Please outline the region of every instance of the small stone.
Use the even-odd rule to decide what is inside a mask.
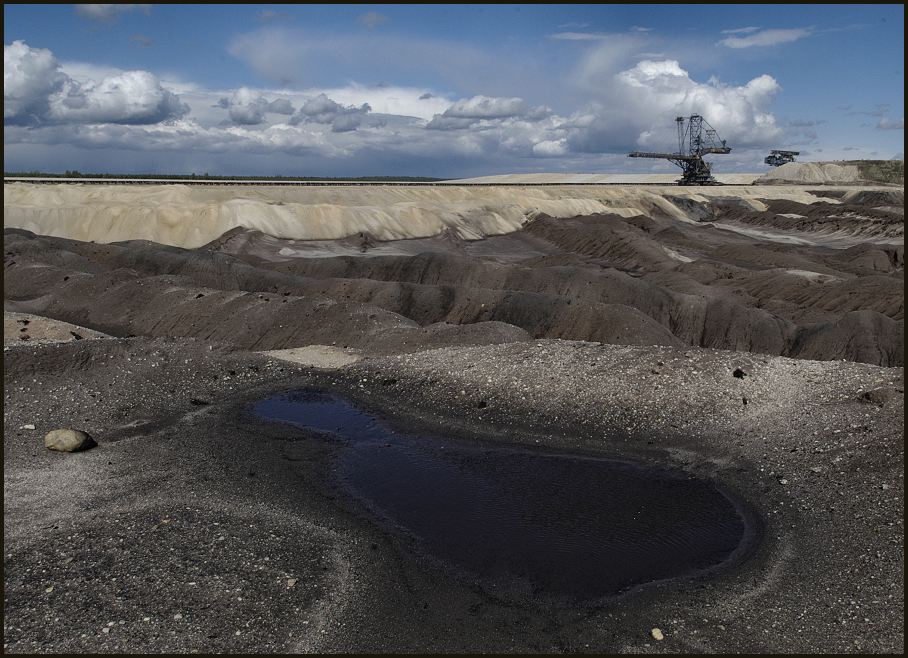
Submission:
[[[104,627],[106,628],[102,628],[102,633],[106,633],[105,634],[110,632],[110,628],[108,627]]]
[[[889,485],[887,484],[881,484],[880,487],[883,490],[887,490],[889,489]]]
[[[176,614],[175,614],[173,618],[178,621],[182,619],[182,614],[178,613]]]
[[[20,427],[20,429],[29,430],[35,430],[36,428],[37,427],[33,424],[25,424]]]
[[[45,590],[46,593],[50,593],[53,592],[54,588],[54,586],[52,585],[48,587]]]
[[[299,579],[296,578],[289,578],[287,581],[287,588],[290,589],[294,588]]]
[[[46,435],[44,440],[46,448],[56,451],[67,452],[74,452],[89,449],[97,445],[90,435],[82,431],[71,429],[57,429],[50,432]]]
[[[814,473],[818,473],[822,472],[822,468],[820,467],[812,467],[811,466],[810,471]]]
[[[658,641],[662,641],[664,638],[664,636],[662,632],[659,628],[654,628],[651,630],[651,634],[654,639]]]
[[[781,485],[787,485],[788,483],[787,479],[782,478],[782,479],[778,480]]]

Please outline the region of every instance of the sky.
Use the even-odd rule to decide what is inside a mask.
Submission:
[[[628,151],[677,151],[675,117],[701,114],[733,151],[712,157],[714,172],[762,172],[769,149],[800,150],[799,161],[904,158],[904,5],[143,5],[4,5],[4,10],[4,171],[17,171],[319,176],[423,176],[453,178],[512,173],[678,172],[668,161],[626,158]]]

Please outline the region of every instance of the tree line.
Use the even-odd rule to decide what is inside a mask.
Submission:
[[[187,180],[225,180],[234,181],[253,180],[276,181],[325,181],[358,182],[434,182],[448,180],[441,178],[410,176],[375,176],[347,177],[283,176],[279,175],[267,176],[212,176],[207,173],[201,174],[124,174],[102,173],[83,173],[77,170],[68,170],[63,173],[49,173],[37,171],[19,172],[4,172],[4,177],[79,178],[120,179]]]

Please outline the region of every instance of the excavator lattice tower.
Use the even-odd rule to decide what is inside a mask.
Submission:
[[[699,114],[688,117],[676,117],[678,136],[678,151],[674,153],[654,153],[637,151],[630,153],[628,157],[667,159],[682,169],[682,176],[678,183],[680,185],[720,185],[711,174],[710,164],[702,158],[708,154],[729,154],[732,148],[726,146],[726,141],[720,139],[716,131]]]

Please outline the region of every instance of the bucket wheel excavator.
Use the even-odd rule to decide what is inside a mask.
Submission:
[[[720,139],[716,131],[699,115],[692,115],[688,117],[676,117],[679,150],[674,153],[654,153],[637,151],[629,153],[629,157],[667,159],[682,169],[682,176],[678,183],[680,185],[721,185],[711,174],[710,164],[703,159],[704,154],[729,154],[732,148],[726,146],[726,141]]]

